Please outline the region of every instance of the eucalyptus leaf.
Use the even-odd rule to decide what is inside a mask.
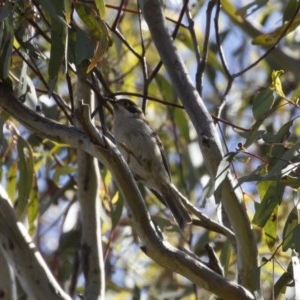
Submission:
[[[271,32],[265,34],[261,34],[254,38],[252,42],[253,45],[270,46],[275,44],[284,32],[285,34],[286,35],[293,31],[299,26],[300,22],[300,18],[299,17],[294,19],[293,23],[291,24],[288,22],[275,29]]]
[[[289,269],[291,268],[288,268],[288,271],[283,273],[276,282],[274,286],[274,295],[275,299],[279,299],[277,298],[281,295],[280,294],[285,292],[286,288],[293,279],[293,276],[290,270]]]
[[[51,28],[51,47],[49,65],[48,71],[51,90],[50,89],[49,94],[51,94],[54,88],[61,68],[63,63],[63,59],[65,54],[66,29],[65,25],[64,25],[59,22],[54,18],[52,18],[51,23],[52,24]]]
[[[223,157],[218,167],[217,172],[215,179],[215,190],[219,189],[218,188],[225,179],[226,178],[229,171],[229,169],[233,159],[237,153],[238,152],[229,152]]]
[[[114,196],[112,201],[113,203],[113,210],[111,215],[112,221],[112,228],[115,228],[119,222],[121,218],[124,205],[124,202],[120,196],[121,195],[117,192]]]
[[[259,203],[256,207],[255,213],[252,222],[258,226],[264,227],[266,223],[271,216],[273,212],[275,212],[277,205],[281,203],[284,190],[284,185],[280,184],[275,181],[266,181],[262,182],[259,182],[258,185],[259,194],[261,199],[261,203]]]
[[[296,207],[294,207],[290,213],[286,221],[283,231],[283,235],[282,239],[283,241],[282,250],[285,251],[286,251],[291,248],[294,248],[294,239],[293,232],[298,225],[299,227],[299,220],[298,211]]]
[[[261,89],[256,95],[253,100],[253,104],[252,108],[253,114],[256,120],[264,119],[269,113],[274,103],[274,94],[273,90],[269,89]]]
[[[270,250],[274,250],[273,249],[278,239],[277,233],[278,219],[278,205],[276,205],[273,210],[272,213],[266,223],[264,227],[264,231],[267,245]]]
[[[281,157],[277,157],[276,163],[273,166],[270,171],[271,176],[272,175],[277,174],[281,174],[282,170],[285,168],[288,163],[295,160],[297,161],[299,158],[300,145],[300,141],[299,141],[294,144],[287,150],[284,153]]]
[[[19,174],[18,183],[18,190],[17,211],[17,215],[20,217],[24,212],[28,204],[33,183],[34,168],[33,159],[33,155],[32,150],[29,144],[19,135],[17,141],[18,163]]]
[[[281,82],[280,77],[284,72],[283,70],[277,70],[272,72],[272,88],[277,94],[278,95],[282,97],[285,97],[285,95],[283,91]]]
[[[27,216],[28,216],[29,228],[29,232],[32,236],[35,232],[36,228],[36,223],[38,215],[39,209],[39,196],[38,191],[37,180],[35,176],[33,179],[33,184],[28,205]]]
[[[7,9],[3,17],[4,19],[1,25],[1,22],[0,25],[0,59],[0,79],[4,80],[9,77],[8,76],[11,64],[11,59],[13,46],[14,36],[13,22],[12,9]]]

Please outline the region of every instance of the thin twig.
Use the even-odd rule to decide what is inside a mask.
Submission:
[[[176,38],[178,32],[181,25],[181,22],[184,16],[184,14],[188,6],[188,0],[185,0],[177,21],[176,24],[176,25],[172,34],[172,38],[175,39],[175,36]],[[149,76],[147,83],[147,86],[149,86],[152,81],[155,77],[156,75],[159,71],[162,65],[162,61],[160,60],[159,62],[152,72]]]
[[[144,42],[142,27],[142,22],[141,13],[139,5],[139,1],[137,1],[138,8],[139,28],[141,45],[142,49],[140,59],[141,66],[142,70],[144,86],[143,89],[143,97],[142,110],[145,112],[147,96],[148,94],[148,87],[147,83],[148,79],[148,70],[146,60],[146,50]]]
[[[207,60],[208,53],[208,49],[210,33],[211,21],[212,11],[216,3],[216,0],[211,0],[208,4],[206,12],[206,24],[204,42],[202,52],[202,58],[198,64],[197,70],[196,73],[196,87],[198,92],[202,97],[203,83],[203,76]]]

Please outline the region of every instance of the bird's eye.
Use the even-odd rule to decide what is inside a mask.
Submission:
[[[141,112],[141,111],[138,106],[135,105],[135,104],[128,100],[123,100],[121,103],[126,110],[132,113],[135,113],[140,114]]]
[[[123,103],[124,107],[130,109],[132,107],[133,107],[132,103],[131,103],[128,101],[124,101]]]

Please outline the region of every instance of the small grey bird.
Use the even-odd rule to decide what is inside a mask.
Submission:
[[[180,227],[184,228],[186,224],[190,224],[192,221],[191,217],[185,205],[188,201],[178,190],[172,182],[168,166],[162,145],[160,140],[156,134],[149,125],[141,109],[135,103],[128,99],[121,99],[110,103],[112,103],[114,110],[114,127],[113,132],[117,146],[128,164],[136,180],[141,182],[153,192],[171,211]]]

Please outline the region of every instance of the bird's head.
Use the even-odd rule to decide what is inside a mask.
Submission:
[[[115,101],[111,101],[112,107],[113,105],[114,113],[115,117],[122,116],[123,118],[126,117],[139,117],[143,115],[141,108],[132,101],[126,98],[123,98]]]

